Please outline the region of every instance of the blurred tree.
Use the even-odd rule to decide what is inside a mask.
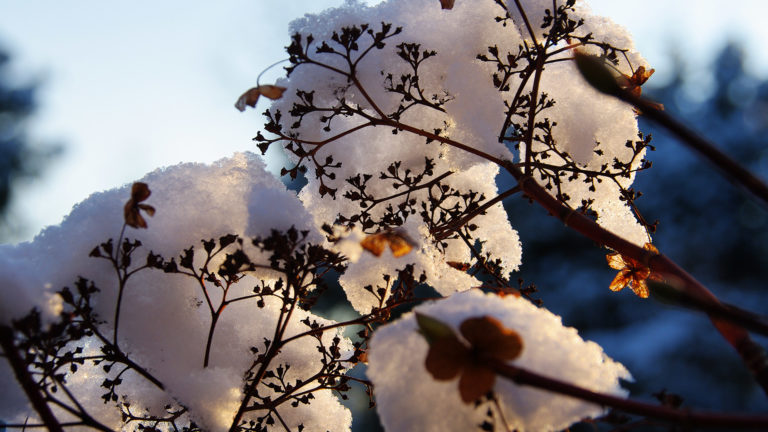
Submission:
[[[8,211],[13,200],[14,187],[19,179],[33,177],[39,174],[42,167],[59,149],[51,147],[43,148],[33,146],[26,132],[28,122],[36,106],[36,85],[32,84],[17,85],[12,81],[9,70],[10,56],[7,51],[0,47],[0,242],[14,237],[12,231],[17,228],[20,222],[14,219]]]
[[[680,309],[660,307],[654,300],[640,300],[628,290],[617,293],[609,292],[608,287],[616,272],[607,266],[604,255],[586,240],[566,229],[556,229],[560,222],[553,218],[541,218],[540,209],[526,209],[526,203],[511,199],[507,203],[513,224],[520,232],[526,256],[520,276],[536,284],[547,307],[604,347],[609,354],[639,373],[633,393],[646,397],[665,388],[681,395],[689,406],[722,410],[766,410],[765,398],[738,364],[738,357],[723,345],[713,344],[706,318]],[[724,300],[753,307],[768,304],[763,272],[768,266],[768,211],[745,192],[733,186],[712,167],[675,140],[641,118],[640,130],[653,135],[656,149],[645,156],[654,163],[651,169],[638,175],[633,188],[645,194],[636,203],[647,221],[660,220],[653,242],[661,252],[670,256]],[[737,44],[729,44],[723,48],[707,72],[713,84],[709,92],[701,90],[700,82],[691,82],[683,60],[676,59],[675,77],[663,86],[645,88],[644,95],[664,104],[668,112],[712,141],[763,179],[768,179],[768,81],[750,76],[744,69],[744,53]]]

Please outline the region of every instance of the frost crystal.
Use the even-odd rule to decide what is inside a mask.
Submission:
[[[499,320],[504,327],[518,332],[523,341],[522,355],[511,363],[525,369],[598,392],[626,396],[627,392],[619,386],[619,379],[632,379],[624,366],[608,358],[597,344],[582,340],[575,329],[563,326],[559,317],[544,309],[538,308],[526,300],[512,296],[503,297],[472,290],[456,294],[446,299],[418,307],[413,310],[452,326],[458,335],[458,326],[467,318],[490,316]],[[385,429],[391,431],[460,431],[475,430],[486,418],[487,409],[496,409],[487,401],[479,406],[462,403],[456,381],[436,381],[427,371],[424,364],[428,348],[427,342],[419,332],[414,313],[408,313],[397,321],[378,329],[371,340],[368,375],[375,385],[378,411]],[[604,408],[580,400],[531,387],[517,385],[497,376],[494,392],[511,427],[521,431],[543,431],[560,430],[584,418],[602,415]]]

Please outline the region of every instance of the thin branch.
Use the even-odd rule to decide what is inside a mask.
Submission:
[[[647,404],[593,391],[551,378],[514,366],[505,363],[493,358],[483,359],[499,376],[506,378],[518,384],[526,385],[573,397],[598,404],[602,406],[608,406],[629,413],[674,422],[678,425],[685,426],[708,427],[721,427],[765,430],[768,426],[768,415],[742,415],[711,413],[699,413],[662,406]]]
[[[508,163],[504,166],[517,180],[525,195],[542,205],[551,215],[558,218],[567,226],[599,244],[612,249],[643,264],[652,270],[672,280],[692,298],[705,304],[721,307],[717,297],[693,277],[666,256],[653,253],[634,244],[601,227],[590,218],[568,207],[545,191],[531,176],[525,176],[514,164]],[[723,337],[738,352],[742,359],[766,394],[768,394],[768,363],[764,351],[754,342],[743,328],[715,316],[709,315],[713,324]]]
[[[28,370],[24,361],[19,354],[14,343],[13,336],[13,330],[6,326],[0,326],[0,344],[11,367],[17,380],[20,384],[34,408],[49,431],[54,432],[64,431],[58,420],[53,414]]]
[[[510,196],[520,191],[519,185],[507,190],[488,201],[463,217],[444,226],[434,230],[432,234],[434,235],[437,240],[441,240],[447,237],[451,231],[455,230],[463,226],[475,217],[483,213],[492,206]]]
[[[702,137],[646,99],[634,95],[627,91],[621,91],[616,96],[620,99],[632,105],[642,112],[642,115],[664,127],[675,135],[684,143],[722,171],[725,176],[729,181],[746,189],[763,202],[763,204],[768,205],[768,186],[737,162],[721,151],[710,141]]]

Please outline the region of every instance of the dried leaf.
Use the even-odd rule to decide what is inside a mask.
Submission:
[[[453,8],[455,1],[456,0],[440,0],[441,5],[442,9],[446,9],[449,10]]]
[[[235,104],[235,107],[242,112],[246,109],[246,106],[255,107],[261,95],[272,100],[275,100],[281,98],[283,93],[287,88],[273,85],[260,85],[260,86],[249,89],[239,97]]]

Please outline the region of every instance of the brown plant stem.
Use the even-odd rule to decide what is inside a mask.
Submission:
[[[632,105],[641,112],[643,116],[659,124],[678,137],[681,141],[722,171],[725,176],[729,181],[746,189],[763,202],[763,204],[768,205],[768,186],[737,162],[721,151],[711,142],[701,136],[665,112],[661,110],[653,103],[641,97],[636,96],[625,90],[621,90],[614,96]]]
[[[684,426],[709,427],[726,427],[731,428],[765,430],[768,426],[768,415],[743,415],[697,412],[644,403],[596,392],[526,370],[492,358],[485,358],[485,363],[495,371],[497,375],[510,380],[518,384],[526,385],[573,397],[633,414],[672,422]]]
[[[654,272],[676,282],[680,289],[698,302],[718,308],[723,308],[716,296],[689,274],[666,256],[654,253],[632,243],[601,227],[590,218],[568,207],[552,196],[537,183],[532,177],[524,175],[521,170],[511,163],[506,163],[505,167],[516,179],[524,194],[541,205],[553,216],[559,219],[567,226],[599,244],[610,248],[647,266]],[[723,337],[739,354],[763,390],[768,396],[768,360],[763,349],[753,341],[745,329],[714,315],[709,315],[713,324]]]
[[[17,350],[13,340],[13,331],[10,327],[4,326],[0,326],[0,344],[11,367],[17,380],[26,394],[47,429],[52,432],[59,432],[64,430],[61,425],[50,409],[44,397],[40,392],[37,385],[28,370],[24,361]]]

